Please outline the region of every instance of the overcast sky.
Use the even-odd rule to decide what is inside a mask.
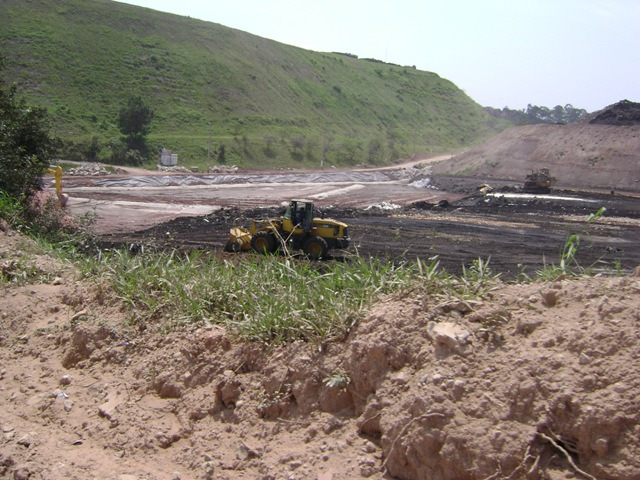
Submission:
[[[434,72],[452,81],[478,103],[487,107],[523,109],[529,104],[551,107],[569,104],[592,112],[623,99],[640,102],[640,0],[300,0],[126,0],[127,3],[213,22],[288,44],[316,51],[352,53],[362,58],[374,58],[402,65],[415,65],[418,69]]]

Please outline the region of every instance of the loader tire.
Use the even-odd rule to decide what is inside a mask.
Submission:
[[[325,239],[321,237],[308,237],[303,243],[302,248],[305,254],[310,258],[314,260],[317,260],[325,257],[328,251],[328,245]]]
[[[226,252],[237,253],[241,252],[242,248],[242,243],[238,240],[234,241],[230,241],[225,245],[225,249],[224,249]]]
[[[254,235],[251,240],[251,246],[253,250],[259,253],[265,254],[266,253],[274,253],[277,248],[277,241],[273,234],[269,232],[263,231],[264,232],[259,232]]]

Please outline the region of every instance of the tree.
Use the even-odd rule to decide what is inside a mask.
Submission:
[[[226,157],[226,149],[224,143],[220,143],[218,146],[216,154],[218,163],[221,164],[225,164],[227,160]]]
[[[154,113],[153,109],[144,103],[140,96],[132,96],[128,101],[127,105],[122,107],[118,116],[118,124],[120,132],[126,136],[125,142],[129,150],[136,150],[145,156],[147,152],[146,137],[149,132]]]
[[[0,190],[16,198],[27,197],[40,189],[40,179],[49,166],[49,160],[57,144],[56,140],[50,135],[47,124],[47,113],[44,108],[28,106],[24,100],[16,98],[17,86],[13,84],[7,85],[3,77],[4,61],[0,56]]]

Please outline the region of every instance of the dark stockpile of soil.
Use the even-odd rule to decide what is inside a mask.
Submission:
[[[615,125],[619,126],[640,125],[640,103],[633,102],[628,100],[624,100],[593,113],[581,120],[582,123],[596,124],[601,125]]]

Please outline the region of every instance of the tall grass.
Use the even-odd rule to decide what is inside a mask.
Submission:
[[[438,257],[399,264],[355,256],[343,262],[317,263],[297,260],[289,256],[238,255],[232,261],[198,251],[189,252],[155,252],[148,249],[136,253],[124,249],[104,252],[90,256],[73,253],[73,258],[85,277],[111,286],[116,296],[130,306],[130,322],[165,329],[194,325],[221,324],[241,338],[266,344],[279,344],[298,340],[317,342],[339,338],[348,333],[365,309],[387,294],[397,294],[415,290],[465,300],[485,297],[497,284],[500,275],[492,272],[488,260],[477,259],[464,267],[461,275],[453,275],[440,268]],[[561,275],[587,273],[575,260],[580,237],[572,234],[563,247],[558,264],[547,267],[538,273],[539,279],[554,279]],[[20,272],[27,270],[16,263],[2,275],[1,283],[19,281]],[[6,218],[18,207],[0,196],[0,213]]]
[[[347,262],[325,263],[310,263],[287,257],[246,255],[233,262],[206,255],[200,252],[185,253],[155,253],[143,252],[136,255],[122,249],[85,262],[83,268],[86,275],[100,277],[111,284],[117,296],[131,306],[131,320],[136,323],[147,323],[166,328],[196,324],[223,324],[242,338],[267,344],[288,342],[296,340],[315,341],[338,338],[348,332],[363,311],[382,295],[421,288],[462,298],[483,296],[497,277],[489,271],[487,262],[477,261],[458,278],[440,270],[436,258],[428,265],[420,261],[398,265],[373,259],[354,257]]]
[[[132,321],[154,323],[169,327],[198,323],[223,323],[242,338],[267,343],[281,343],[298,339],[311,341],[339,337],[349,330],[364,307],[381,294],[399,291],[413,284],[417,269],[358,257],[347,263],[317,264],[295,261],[291,258],[272,256],[258,257],[249,255],[235,262],[207,256],[199,252],[185,253],[142,253],[135,255],[125,250],[112,252],[84,262],[83,271],[88,276],[98,276],[109,282],[119,298],[131,306]]]
[[[582,233],[573,233],[569,235],[561,250],[558,263],[547,264],[545,260],[544,268],[536,272],[536,278],[546,280],[554,280],[560,277],[589,274],[589,268],[582,267],[576,257],[579,249],[581,238],[589,235],[588,226],[603,217],[606,211],[606,207],[601,207],[599,210],[588,215]]]

